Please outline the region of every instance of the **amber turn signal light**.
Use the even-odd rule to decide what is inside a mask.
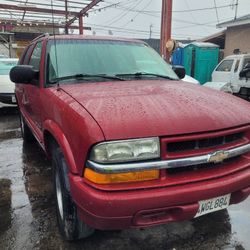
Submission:
[[[105,174],[98,173],[88,168],[86,168],[84,172],[84,177],[88,180],[94,183],[99,184],[110,184],[119,183],[134,182],[147,181],[157,179],[159,178],[159,170],[152,170],[133,172],[125,173]]]

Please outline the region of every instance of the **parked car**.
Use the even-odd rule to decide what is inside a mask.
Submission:
[[[227,82],[208,82],[202,85],[205,87],[208,87],[216,90],[221,91],[228,93],[233,94],[232,87],[231,89],[231,84]]]
[[[250,195],[250,104],[233,96],[196,85],[180,81],[177,75],[184,77],[185,73],[180,67],[176,72],[152,49],[142,41],[115,38],[89,37],[73,35],[63,36],[44,36],[32,40],[20,60],[20,65],[14,67],[10,73],[11,80],[16,83],[16,95],[21,117],[21,128],[24,141],[28,142],[34,137],[52,160],[58,223],[61,232],[65,239],[73,240],[89,236],[96,229],[107,230],[146,227],[176,221],[187,220],[226,208],[231,204],[239,203]]]
[[[199,81],[192,77],[188,75],[184,74],[184,72],[181,73],[183,73],[180,78],[182,81],[190,83],[197,84],[199,85],[200,83]],[[184,67],[181,65],[172,65],[172,69],[176,72],[179,70],[183,71]]]
[[[14,58],[0,58],[0,102],[8,104],[16,104],[16,100],[14,92],[15,84],[10,80],[9,75],[10,69],[16,65],[17,65],[18,59]]]
[[[3,54],[0,54],[0,58],[9,58],[9,57]]]
[[[184,75],[186,76],[181,80],[185,82],[186,82],[200,85],[200,82],[194,78],[188,75]]]
[[[206,83],[205,86],[209,87],[226,92],[232,93],[235,95],[247,100],[250,100],[250,78],[240,74],[244,69],[246,67],[250,66],[250,54],[240,54],[238,55],[232,55],[227,57],[219,63],[215,69],[212,74],[212,82]]]

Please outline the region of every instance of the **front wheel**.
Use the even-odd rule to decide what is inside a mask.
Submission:
[[[90,227],[78,219],[77,210],[76,206],[71,197],[68,176],[68,168],[65,161],[64,157],[59,147],[53,149],[52,158],[53,167],[54,175],[54,187],[56,199],[57,217],[58,221],[59,229],[62,235],[65,239],[70,241],[85,238],[94,233],[94,229]]]

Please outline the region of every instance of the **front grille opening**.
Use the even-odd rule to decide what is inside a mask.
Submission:
[[[205,148],[214,147],[218,145],[223,145],[224,143],[224,137],[215,137],[217,138],[213,138],[203,139],[198,141],[198,148],[203,148],[201,149]]]
[[[240,156],[235,156],[237,157],[230,158],[225,160],[221,163],[206,163],[192,166],[182,167],[167,169],[167,173],[171,175],[171,174],[175,174],[191,172],[202,170],[207,170],[216,168],[220,167],[225,164],[229,164],[235,160],[240,158]]]
[[[225,137],[225,141],[226,143],[230,143],[241,139],[244,137],[244,133],[242,133],[244,132],[240,133],[229,135]]]
[[[242,139],[244,137],[244,133],[240,131],[240,133],[231,134],[229,135],[211,138],[207,138],[194,140],[185,141],[177,142],[172,142],[167,144],[167,151],[171,153],[186,151],[192,150],[196,150],[208,148],[211,148],[223,145],[228,143],[232,143]]]

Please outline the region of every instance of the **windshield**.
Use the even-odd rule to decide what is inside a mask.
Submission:
[[[65,40],[49,41],[48,45],[47,64],[47,78],[50,83],[55,79],[82,74],[83,75],[91,75],[95,81],[106,81],[111,80],[115,81],[115,79],[107,79],[93,76],[97,75],[114,76],[123,75],[123,79],[130,80],[133,74],[139,73],[148,73],[144,75],[140,74],[141,78],[157,77],[156,75],[166,76],[172,79],[178,79],[178,78],[171,68],[153,49],[142,43],[121,41],[97,40],[73,40]],[[67,82],[72,82],[79,81],[79,79],[74,78],[70,79],[67,79]],[[89,76],[85,81],[91,81]]]
[[[0,75],[8,75],[12,67],[15,67],[13,66],[17,65],[17,60],[0,60]]]

